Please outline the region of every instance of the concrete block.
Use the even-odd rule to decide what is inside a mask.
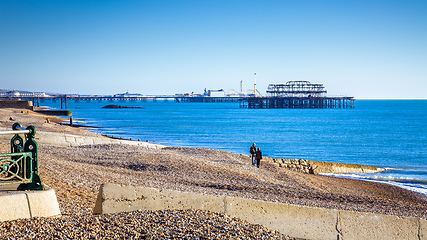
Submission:
[[[132,211],[141,209],[142,210],[154,210],[160,207],[159,203],[153,200],[158,196],[158,190],[149,188],[138,188],[131,186],[124,186],[113,184],[102,184],[100,187],[97,199],[94,210],[94,214],[99,214],[121,212]]]
[[[66,135],[58,133],[43,132],[39,131],[38,131],[36,135],[36,140],[39,145],[45,145],[64,146],[70,146],[70,145],[67,141]]]
[[[276,230],[294,237],[298,237],[312,239],[337,239],[337,233],[336,229],[337,215],[338,211],[336,210],[308,207],[278,203],[261,201],[257,200],[226,197],[226,214],[233,217],[237,217],[248,221],[255,224],[261,224],[272,230]]]
[[[162,205],[162,209],[178,209],[176,210],[193,209],[208,210],[216,212],[225,213],[224,206],[224,197],[219,196],[207,195],[191,193],[187,193],[178,191],[160,190],[159,193],[159,198],[163,200],[159,201],[155,199],[152,200],[158,202]]]
[[[213,196],[175,191],[167,190],[159,190],[151,188],[146,188],[130,186],[124,186],[113,184],[101,184],[98,196],[94,210],[94,214],[99,214],[121,212],[139,210],[161,210],[174,209],[178,210],[187,209],[194,209],[209,210],[219,212],[224,212],[224,197]]]
[[[24,192],[21,192],[17,193],[10,193],[2,195],[0,195],[0,221],[6,221],[18,219],[23,218],[30,218],[31,214],[28,205],[27,197],[25,193]]]
[[[49,188],[47,190],[39,191],[25,191],[28,201],[28,206],[30,210],[31,217],[47,217],[61,215],[55,192],[53,189]]]
[[[339,211],[339,219],[337,228],[340,234],[340,239],[368,239],[372,240],[395,239],[414,239],[418,240],[419,228],[419,218],[403,217],[397,217],[397,216],[368,213],[344,211]]]
[[[419,236],[420,234],[419,239],[422,240],[427,240],[427,219],[420,219],[420,227]]]
[[[93,140],[90,138],[88,138],[76,136],[74,138],[74,145],[71,146],[89,145],[93,144]]]

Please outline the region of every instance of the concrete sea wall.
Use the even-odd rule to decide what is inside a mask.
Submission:
[[[61,133],[43,132],[37,132],[35,139],[40,144],[50,145],[57,146],[82,146],[86,145],[107,144],[123,144],[132,145],[149,148],[163,148],[166,146],[161,145],[144,142],[137,141],[123,140],[97,136],[92,137],[88,136],[83,136],[68,134]]]
[[[0,108],[10,108],[27,109],[33,109],[33,105],[31,101],[15,100],[0,100]]]
[[[35,138],[36,142],[40,145],[66,146],[68,147],[89,145],[104,144],[122,144],[133,145],[148,148],[163,148],[166,146],[145,142],[135,141],[116,139],[106,137],[98,136],[90,137],[92,136],[84,136],[62,133],[37,131]],[[9,142],[13,135],[0,135],[0,141]],[[6,131],[12,129],[1,128],[0,126],[0,131]]]
[[[124,186],[113,184],[102,184],[100,188],[97,201],[94,210],[94,214],[99,214],[141,210],[167,210],[200,209],[223,213],[233,217],[244,219],[254,224],[260,224],[293,237],[309,239],[415,239],[427,239],[427,220],[413,217],[402,217],[379,214],[310,207],[240,198],[189,193],[167,190],[159,190],[151,188]]]

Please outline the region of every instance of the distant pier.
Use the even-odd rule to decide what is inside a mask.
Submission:
[[[266,98],[258,94],[254,84],[254,90],[251,94],[246,94],[242,92],[228,95],[224,94],[224,90],[209,90],[202,94],[151,95],[131,94],[127,92],[123,94],[109,95],[80,95],[76,94],[62,95],[47,95],[43,93],[20,92],[16,91],[0,92],[0,100],[23,100],[32,101],[34,106],[40,106],[40,102],[48,100],[57,101],[61,101],[61,109],[67,109],[69,100],[76,102],[83,101],[89,102],[94,101],[107,101],[111,102],[118,101],[173,101],[182,103],[199,102],[211,103],[222,102],[239,102],[242,108],[256,109],[263,108],[354,108],[355,98],[346,96],[334,97],[326,96],[327,92],[323,84],[313,84],[308,81],[289,81],[285,84],[269,84]],[[222,93],[223,96],[214,95],[211,93]]]
[[[285,84],[269,84],[267,92],[268,97],[255,97],[245,98],[241,101],[240,106],[246,108],[254,109],[271,108],[345,108],[354,108],[355,99],[352,97],[326,97],[327,92],[323,84],[313,84],[308,81],[289,81]]]

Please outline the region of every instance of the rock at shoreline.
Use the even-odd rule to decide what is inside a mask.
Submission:
[[[108,105],[101,108],[114,109],[145,109],[142,107],[134,107],[126,106],[112,105]]]
[[[342,173],[376,173],[384,171],[386,169],[378,167],[355,164],[336,163],[328,162],[316,161],[312,161],[300,159],[273,159],[270,161],[281,167],[287,168],[291,170],[300,172],[313,174],[326,173],[331,173],[335,174]]]

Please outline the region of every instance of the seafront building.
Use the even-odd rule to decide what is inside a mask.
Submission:
[[[18,98],[37,97],[47,97],[50,96],[43,92],[31,92],[27,91],[11,90],[7,90],[1,89],[0,92],[0,98]]]

